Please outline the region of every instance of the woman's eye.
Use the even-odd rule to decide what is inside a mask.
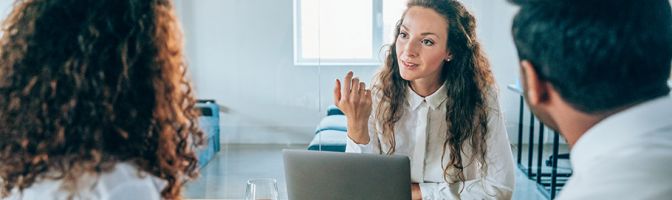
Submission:
[[[399,35],[400,38],[406,38],[407,36],[408,35],[404,32],[400,32]]]
[[[430,40],[426,39],[421,41],[423,45],[430,46],[434,45],[434,42]]]

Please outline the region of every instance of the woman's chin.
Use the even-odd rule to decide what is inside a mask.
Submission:
[[[400,75],[402,79],[407,81],[411,81],[417,78],[411,74],[406,73],[402,72],[401,71]]]

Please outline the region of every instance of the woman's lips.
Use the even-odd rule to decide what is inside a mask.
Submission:
[[[417,67],[418,65],[418,64],[411,62],[404,61],[402,60],[401,62],[404,67],[407,68],[412,69]]]

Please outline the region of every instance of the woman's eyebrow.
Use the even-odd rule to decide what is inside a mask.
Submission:
[[[425,36],[429,35],[433,35],[438,38],[442,38],[437,34],[432,32],[424,32],[419,35]],[[406,26],[402,24],[401,26],[400,24],[400,27],[407,30],[408,28]]]

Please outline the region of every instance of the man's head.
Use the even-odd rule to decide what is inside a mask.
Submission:
[[[672,55],[672,16],[669,0],[510,0],[521,7],[514,19],[512,32],[521,62],[522,79],[525,86],[525,94],[529,105],[539,118],[554,129],[558,130],[555,120],[560,113],[547,112],[553,104],[547,104],[549,94],[557,94],[562,102],[575,111],[589,115],[598,115],[612,112],[670,93],[666,82],[669,78]]]

